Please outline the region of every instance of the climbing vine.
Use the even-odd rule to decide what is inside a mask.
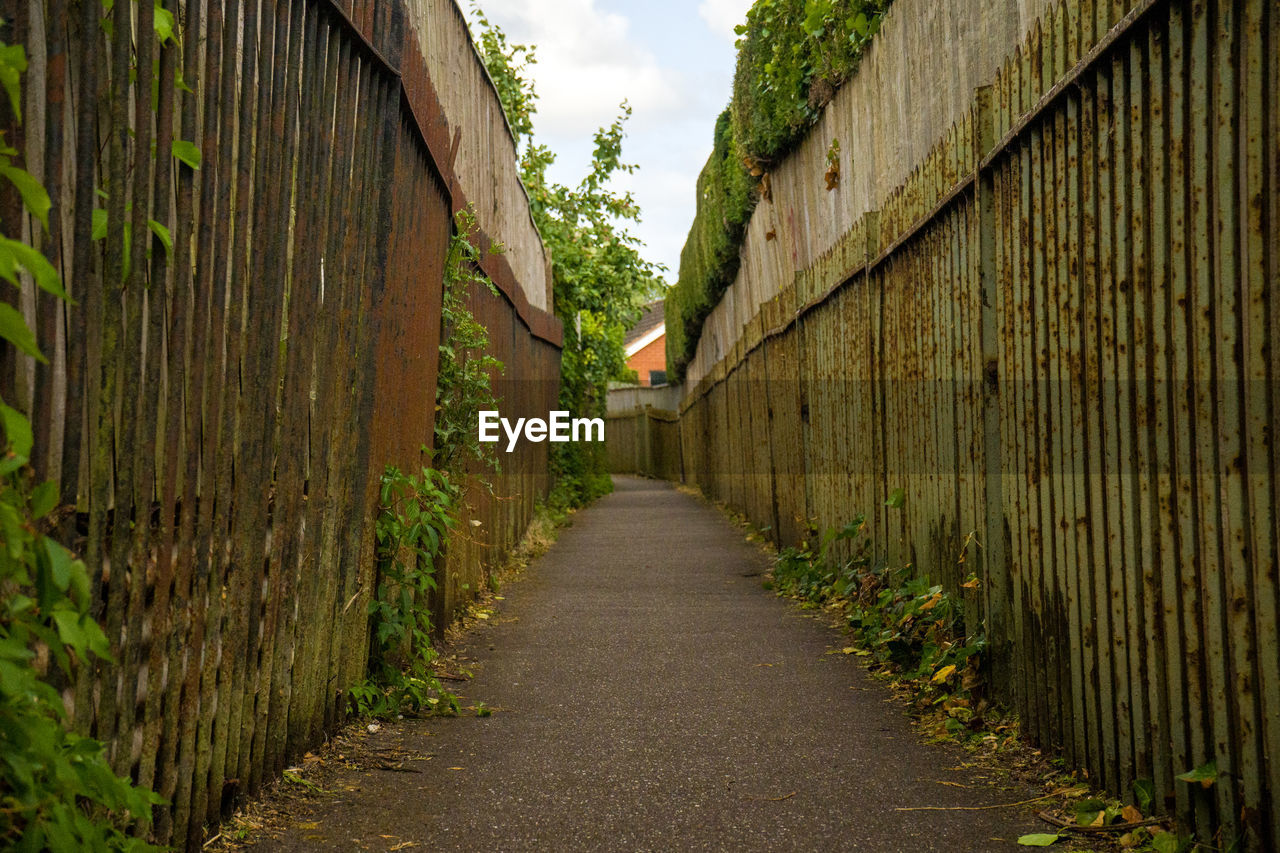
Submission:
[[[380,478],[380,508],[375,527],[379,580],[368,609],[372,635],[368,677],[349,691],[356,711],[362,715],[381,716],[426,710],[457,714],[458,698],[444,688],[432,669],[436,659],[430,603],[437,589],[436,573],[462,508],[462,484],[467,476],[498,467],[491,445],[478,442],[478,411],[497,409],[490,376],[504,368],[502,362],[488,354],[488,332],[467,306],[468,295],[478,287],[497,293],[495,286],[480,270],[474,211],[458,211],[446,261],[442,300],[442,322],[437,383],[433,465],[413,474],[389,465]]]
[[[467,307],[468,293],[483,288],[496,296],[497,288],[479,269],[480,252],[475,239],[478,226],[473,209],[458,211],[446,263],[442,303],[442,331],[439,349],[435,428],[435,466],[458,482],[469,464],[478,462],[481,469],[498,468],[493,444],[479,442],[478,412],[497,409],[490,376],[505,369],[502,362],[488,353],[488,332]]]
[[[150,824],[152,806],[164,800],[111,771],[102,743],[69,730],[62,698],[53,681],[72,682],[92,657],[110,661],[109,641],[91,615],[90,577],[85,563],[48,535],[51,515],[61,501],[55,481],[38,482],[28,461],[36,440],[27,416],[0,401],[0,420],[4,431],[3,456],[0,460],[0,844],[13,850],[157,850],[129,831]],[[29,275],[39,289],[70,303],[57,270],[36,248],[0,234],[0,277],[21,289],[21,273]],[[15,163],[19,155],[0,129],[0,173],[19,195],[25,209],[46,232],[52,202],[42,183]],[[28,69],[24,47],[0,42],[0,76],[15,125],[21,121],[21,75]],[[42,362],[47,361],[21,312],[0,300],[0,337],[23,353]]]
[[[436,588],[435,565],[443,553],[448,534],[457,524],[458,489],[444,472],[424,466],[418,474],[409,474],[389,465],[382,477],[380,490],[381,508],[376,524],[379,565],[379,579],[375,595],[369,606],[372,635],[369,673],[365,681],[349,691],[357,712],[366,716],[384,716],[426,709],[457,713],[457,698],[443,687],[432,669],[437,656],[433,643],[429,601]]]

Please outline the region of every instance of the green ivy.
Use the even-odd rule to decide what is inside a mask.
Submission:
[[[482,468],[494,469],[498,467],[492,444],[479,442],[478,419],[480,410],[496,410],[497,402],[492,391],[491,376],[505,369],[502,362],[487,353],[489,343],[487,329],[478,321],[467,306],[468,294],[474,289],[485,289],[496,296],[497,288],[479,269],[480,252],[474,238],[478,227],[473,210],[468,208],[455,215],[455,228],[446,262],[442,304],[442,332],[439,350],[434,441],[436,467],[460,481],[470,463],[479,462]]]
[[[380,482],[381,509],[376,524],[380,581],[369,607],[372,634],[369,677],[349,691],[356,711],[362,715],[383,717],[426,709],[457,714],[459,700],[442,686],[432,669],[437,656],[432,637],[430,597],[436,589],[435,566],[443,551],[450,530],[455,526],[460,493],[444,472],[425,467],[415,476],[388,465]]]
[[[70,731],[63,700],[52,680],[71,683],[92,657],[111,662],[109,642],[91,615],[90,575],[84,563],[48,535],[51,514],[61,501],[55,481],[37,482],[29,461],[36,440],[27,416],[0,401],[0,421],[4,434],[0,473],[0,846],[18,851],[71,850],[159,850],[129,833],[135,825],[145,828],[151,821],[151,808],[163,799],[113,772],[100,742]],[[25,271],[45,292],[70,303],[56,269],[35,247],[0,235],[0,276],[20,289],[19,271]],[[18,192],[27,211],[47,230],[51,200],[40,182],[13,163],[18,154],[0,130],[0,173]],[[20,78],[28,66],[23,46],[0,43],[0,81],[8,95],[15,123],[21,121]],[[45,362],[34,335],[20,312],[0,301],[0,337],[27,355]]]
[[[856,69],[858,61],[878,29],[891,0],[756,0],[738,31],[738,56],[731,104],[715,125],[714,149],[698,180],[696,214],[681,256],[678,280],[668,294],[666,308],[668,374],[676,381],[683,381],[706,319],[737,275],[746,227],[759,195],[759,178],[784,158],[804,137],[838,87]]]
[[[497,409],[490,378],[505,366],[488,353],[488,332],[467,306],[468,295],[479,287],[497,295],[495,285],[479,270],[480,253],[475,240],[477,225],[473,209],[458,211],[445,265],[433,453],[429,454],[434,465],[412,475],[389,465],[381,478],[380,509],[376,524],[379,582],[369,608],[371,636],[370,665],[366,680],[349,691],[356,711],[365,716],[382,716],[426,710],[457,714],[458,698],[441,686],[432,669],[436,656],[431,618],[431,599],[437,587],[435,568],[443,559],[450,532],[456,527],[462,500],[460,484],[476,469],[497,469],[492,445],[479,442],[478,411]]]
[[[746,158],[762,164],[775,164],[803,138],[833,94],[857,66],[858,61],[874,35],[891,0],[757,0],[747,14],[747,22],[735,30],[740,35],[732,107],[734,135]]]
[[[695,217],[682,251],[677,282],[668,292],[666,302],[666,347],[668,368],[674,381],[683,381],[686,365],[693,355],[705,319],[737,275],[739,266],[741,241],[757,201],[757,178],[752,176],[743,165],[743,156],[733,137],[730,110],[726,109],[716,121],[713,151],[698,178]]]

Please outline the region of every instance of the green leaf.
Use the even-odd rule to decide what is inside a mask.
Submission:
[[[12,253],[15,260],[32,275],[38,287],[59,298],[70,302],[71,300],[64,290],[61,277],[46,257],[39,251],[21,242],[7,238],[0,238],[4,247]]]
[[[163,8],[157,0],[155,7],[153,27],[155,34],[162,44],[168,41],[176,41],[174,33],[175,21],[173,14],[169,11]]]
[[[886,507],[898,509],[902,508],[905,504],[906,498],[905,490],[901,488],[896,488],[891,493],[888,498],[884,503]]]
[[[58,589],[64,592],[68,590],[73,571],[74,559],[69,551],[49,537],[44,537],[42,540],[49,562],[52,578]]]
[[[21,561],[25,547],[27,546],[28,538],[23,525],[23,520],[13,505],[7,502],[0,502],[0,531],[4,538],[3,544],[9,556],[17,561]]]
[[[1150,843],[1153,850],[1157,853],[1178,853],[1181,846],[1178,839],[1174,834],[1167,832],[1161,832],[1153,836]]]
[[[63,643],[72,648],[83,657],[88,647],[89,639],[82,628],[80,615],[74,611],[63,608],[52,611],[52,617],[58,632],[59,637]]]
[[[108,228],[108,214],[105,209],[95,208],[92,213],[92,226],[91,239],[94,241],[105,239]]]
[[[168,254],[172,254],[172,238],[169,229],[165,226],[153,219],[149,219],[148,224],[149,228],[164,245]]]
[[[40,519],[49,513],[57,504],[59,496],[58,486],[55,481],[49,480],[36,487],[32,492],[30,506],[33,518]]]
[[[1139,811],[1146,815],[1150,814],[1155,795],[1154,782],[1149,779],[1137,779],[1133,784],[1133,792],[1135,800],[1135,804]]]
[[[184,140],[174,140],[172,144],[172,155],[177,159],[189,166],[194,170],[199,170],[201,166],[202,158],[200,150],[194,143]]]
[[[21,168],[7,165],[0,167],[0,172],[11,182],[21,195],[24,205],[32,215],[36,217],[42,224],[46,233],[49,229],[48,216],[51,206],[51,200],[46,190],[36,178]]]
[[[115,662],[110,650],[110,643],[98,623],[86,614],[81,621],[81,626],[88,640],[88,645],[91,652],[104,661]],[[78,565],[83,565],[80,561],[76,561]]]
[[[1023,846],[1040,847],[1049,847],[1061,839],[1060,834],[1036,833],[1022,835],[1018,840],[1018,844]]]
[[[0,46],[0,83],[7,92],[14,115],[18,123],[22,122],[20,76],[26,71],[28,66],[24,48],[21,44]]]
[[[22,413],[0,402],[0,420],[4,428],[9,447],[17,456],[25,459],[29,457],[34,442],[30,422]]]
[[[0,337],[8,341],[20,350],[46,364],[47,360],[38,348],[34,334],[28,326],[21,313],[5,302],[0,302]]]
[[[1189,783],[1198,782],[1205,788],[1211,787],[1216,781],[1219,775],[1215,760],[1211,760],[1193,770],[1177,775],[1175,779]]]
[[[73,601],[80,610],[86,610],[90,604],[90,582],[87,568],[82,560],[74,560],[70,568],[70,576],[69,591]]]

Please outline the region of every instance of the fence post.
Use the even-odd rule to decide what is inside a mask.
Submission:
[[[976,173],[974,184],[978,236],[983,374],[983,396],[985,527],[981,555],[986,633],[992,648],[993,683],[1013,685],[1017,681],[1009,677],[1013,663],[1007,626],[1010,579],[1005,544],[1003,501],[1003,468],[1001,447],[999,353],[1000,306],[995,254],[996,224],[993,169],[982,167],[983,159],[996,145],[992,86],[984,86],[975,91],[974,161]]]

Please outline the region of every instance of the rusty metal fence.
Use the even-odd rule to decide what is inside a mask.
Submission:
[[[67,504],[59,533],[85,557],[117,664],[86,671],[64,692],[77,726],[105,742],[116,767],[171,801],[156,813],[159,840],[199,848],[205,826],[333,729],[346,713],[346,689],[364,676],[368,651],[366,607],[376,579],[372,528],[382,467],[419,467],[432,436],[443,273],[454,213],[486,187],[466,186],[452,172],[463,115],[445,115],[421,50],[404,2],[305,0],[115,4],[105,21],[102,3],[3,3],[7,42],[28,45],[24,126],[9,137],[54,200],[48,235],[40,234],[13,197],[0,199],[7,234],[24,228],[59,268],[77,305],[69,308],[29,286],[13,301],[33,322],[50,363],[40,365],[5,348],[0,365],[0,395],[33,415],[38,473],[59,480]],[[546,413],[557,398],[560,328],[544,306],[547,281],[517,281],[504,257],[485,252],[482,265],[500,290],[471,296],[506,372],[495,381],[505,410],[515,417]],[[441,616],[519,536],[547,482],[546,446],[525,443],[486,492],[470,495],[463,529],[477,531],[451,550]],[[501,111],[489,86],[471,93],[473,116]],[[488,133],[482,157],[514,157],[514,143]],[[160,38],[168,13],[181,40]],[[456,50],[478,64],[469,43]]]
[[[1280,845],[1280,645],[1277,641],[1277,548],[1280,541],[1280,326],[1277,180],[1280,176],[1280,10],[1269,0],[1069,0],[1056,4],[909,180],[761,308],[729,351],[686,395],[680,419],[683,478],[793,543],[809,518],[826,527],[866,512],[883,558],[911,564],[961,594],[986,623],[997,691],[1020,712],[1027,735],[1088,771],[1091,780],[1125,797],[1135,779],[1154,780],[1159,808],[1258,850]],[[1213,760],[1219,774],[1211,788],[1177,781],[1174,776]],[[897,487],[907,494],[902,509],[884,506]],[[978,591],[960,588],[970,570],[983,579]]]

